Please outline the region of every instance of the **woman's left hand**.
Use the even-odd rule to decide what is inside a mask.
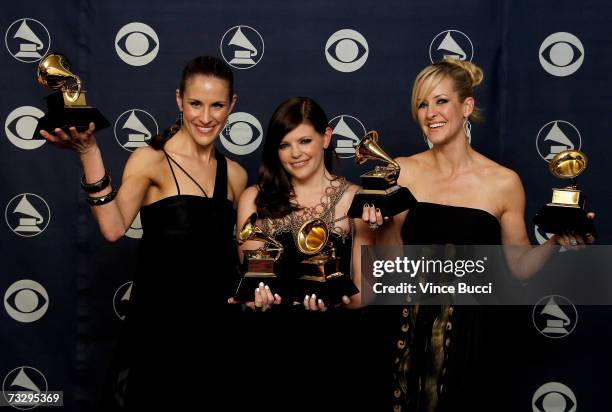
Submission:
[[[583,249],[587,246],[586,245],[594,243],[595,238],[592,234],[588,233],[583,236],[575,234],[569,233],[565,233],[560,235],[553,235],[557,238],[555,240],[557,244],[565,248],[565,249],[577,251]],[[595,219],[595,213],[591,212],[587,214],[587,218],[591,220]]]
[[[328,308],[322,299],[317,299],[316,294],[310,295],[312,296],[306,295],[303,301],[304,308],[308,311],[317,311],[324,312],[328,310]],[[350,302],[350,298],[346,295],[342,297],[342,303],[337,306],[348,305]]]

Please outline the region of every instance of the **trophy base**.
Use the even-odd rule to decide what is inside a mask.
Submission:
[[[330,275],[324,276],[303,276],[296,280],[294,295],[294,300],[298,302],[302,302],[305,296],[315,294],[318,299],[322,299],[326,306],[335,305],[343,302],[341,297],[346,296],[350,297],[360,292],[349,276],[341,272],[337,272]]]
[[[64,105],[62,93],[58,92],[47,97],[48,113],[43,116],[39,121],[35,131],[33,137],[38,137],[41,129],[51,133],[58,127],[67,133],[70,127],[74,127],[80,132],[87,130],[90,122],[94,122],[97,132],[111,125],[97,108],[86,106],[74,106],[68,107]]]
[[[283,296],[282,292],[280,289],[280,282],[278,277],[274,274],[262,273],[261,274],[255,273],[247,273],[241,280],[236,291],[235,296],[236,299],[241,302],[245,302],[254,301],[255,293],[255,289],[258,288],[261,282],[270,287],[272,293],[277,293],[281,296]]]
[[[571,232],[583,236],[588,233],[596,237],[596,230],[593,221],[587,217],[587,214],[581,207],[563,206],[551,204],[547,204],[539,210],[533,220],[536,225],[544,232],[558,235]]]
[[[417,202],[413,195],[407,188],[396,185],[391,188],[381,193],[371,193],[377,191],[360,189],[355,195],[347,215],[353,218],[358,218],[362,217],[364,204],[371,204],[380,209],[383,216],[394,216],[397,214],[413,207]]]

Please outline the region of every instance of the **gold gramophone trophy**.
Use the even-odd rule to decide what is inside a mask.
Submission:
[[[37,71],[37,82],[47,89],[57,91],[46,98],[48,113],[39,120],[34,136],[38,136],[41,129],[52,133],[54,129],[59,128],[67,132],[69,127],[74,127],[79,131],[87,130],[91,121],[95,124],[96,130],[100,130],[109,126],[110,122],[95,108],[86,105],[86,92],[83,88],[81,78],[70,71],[70,63],[66,56],[58,53],[49,53],[40,60]]]
[[[283,251],[282,244],[266,234],[256,225],[257,217],[257,213],[253,213],[244,224],[240,232],[237,237],[237,243],[242,244],[247,241],[252,240],[264,242],[263,246],[257,249],[244,251],[243,267],[245,272],[236,292],[236,296],[239,300],[244,302],[253,300],[255,290],[258,286],[260,282],[263,282],[273,290],[277,290],[278,278],[274,271],[276,261],[279,259]]]
[[[359,292],[349,275],[340,270],[340,261],[336,256],[336,251],[333,244],[329,239],[329,231],[325,223],[320,219],[311,219],[302,224],[297,236],[296,242],[299,252],[310,257],[301,261],[299,265],[299,274],[294,295],[294,299],[301,302],[306,295],[316,294],[317,298],[323,299],[326,305],[341,303],[343,296],[351,296]]]
[[[555,155],[549,164],[549,170],[553,176],[562,179],[571,179],[569,186],[562,188],[553,188],[552,201],[541,208],[534,218],[534,223],[543,231],[554,234],[573,233],[580,235],[591,234],[596,235],[593,221],[587,218],[587,213],[584,209],[586,197],[578,188],[576,182],[576,177],[584,171],[588,164],[588,157],[583,153],[577,150],[566,150]]]
[[[383,216],[393,216],[415,205],[416,200],[408,189],[397,184],[400,171],[400,167],[378,144],[379,136],[377,131],[369,131],[356,146],[355,158],[356,164],[362,164],[371,159],[385,162],[387,166],[377,166],[372,170],[361,175],[362,188],[355,195],[348,213],[349,217],[361,217],[364,204],[371,204],[380,209]]]

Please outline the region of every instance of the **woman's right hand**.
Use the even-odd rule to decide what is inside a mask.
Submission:
[[[93,133],[95,130],[95,126],[93,122],[91,122],[88,129],[82,132],[78,132],[75,127],[69,127],[69,134],[59,128],[56,128],[53,134],[41,129],[40,133],[47,141],[61,148],[72,149],[82,155],[88,152],[96,146],[96,141]]]
[[[254,297],[254,301],[248,302],[247,301],[246,306],[255,311],[260,311],[264,312],[270,309],[275,305],[281,304],[282,299],[281,296],[275,293],[273,294],[269,286],[259,282],[259,287],[255,289]]]

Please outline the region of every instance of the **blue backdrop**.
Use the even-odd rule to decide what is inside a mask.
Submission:
[[[112,125],[96,135],[106,163],[116,183],[131,152],[174,121],[178,113],[174,96],[183,65],[197,54],[222,56],[234,69],[238,102],[230,119],[232,131],[219,137],[218,149],[247,168],[250,184],[256,179],[264,128],[274,108],[285,98],[301,94],[313,97],[325,108],[334,129],[334,143],[341,158],[337,172],[357,182],[360,172],[351,155],[354,144],[367,130],[379,130],[383,147],[393,156],[413,154],[428,148],[410,116],[410,95],[413,79],[422,67],[445,56],[471,60],[484,68],[485,80],[476,101],[484,110],[486,122],[472,127],[472,145],[479,151],[520,174],[527,194],[526,218],[532,243],[542,243],[547,236],[530,222],[537,209],[550,198],[550,188],[564,184],[548,174],[547,163],[553,153],[569,148],[582,149],[590,158],[589,168],[578,181],[589,197],[589,209],[596,211],[600,243],[609,243],[612,226],[610,216],[612,168],[608,163],[612,150],[607,134],[611,129],[609,76],[612,71],[612,49],[609,32],[612,8],[608,2],[477,0],[454,2],[349,0],[297,2],[235,0],[231,2],[138,0],[97,2],[84,0],[54,2],[24,1],[5,5],[0,16],[0,32],[5,33],[5,47],[0,54],[0,118],[6,122],[0,144],[0,204],[7,220],[0,230],[1,273],[0,284],[5,309],[0,310],[0,375],[4,390],[64,390],[66,410],[85,410],[90,406],[102,381],[121,322],[142,230],[138,217],[126,237],[113,245],[103,242],[79,187],[80,167],[76,155],[52,148],[32,132],[46,108],[43,99],[48,93],[35,82],[36,62],[49,50],[63,53],[70,57],[73,71],[83,78],[89,104],[101,109]],[[578,308],[571,333],[551,339],[535,329],[521,350],[533,357],[535,363],[515,389],[526,410],[545,410],[533,400],[556,390],[585,410],[600,410],[609,403],[602,388],[611,382],[605,370],[611,359],[601,334],[611,315],[604,307]],[[180,298],[172,297],[167,305],[180,309]]]

